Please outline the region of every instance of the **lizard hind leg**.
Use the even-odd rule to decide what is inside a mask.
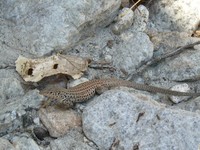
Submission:
[[[62,109],[68,109],[74,106],[74,103],[65,99],[60,100],[49,98],[45,101],[43,101],[43,103],[41,105],[42,108],[46,108],[50,106],[55,106]]]
[[[56,99],[48,98],[48,99],[42,102],[41,106],[42,108],[46,108],[50,106],[56,105],[57,104],[57,100]]]
[[[111,88],[107,87],[99,86],[101,87],[97,87],[95,90],[96,94],[100,95],[101,94],[105,92],[106,91],[111,90],[109,89]]]
[[[74,103],[73,102],[69,100],[64,99],[62,100],[58,103],[57,102],[57,106],[64,109],[68,109],[73,107],[74,105]]]

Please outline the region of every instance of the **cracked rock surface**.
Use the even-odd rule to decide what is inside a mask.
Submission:
[[[63,150],[67,149],[74,150],[137,150],[152,150],[156,149],[167,150],[177,150],[181,149],[198,150],[200,142],[200,97],[189,99],[180,97],[171,101],[167,95],[146,92],[123,87],[119,87],[107,91],[100,95],[96,95],[86,102],[77,104],[69,110],[61,109],[55,106],[43,107],[47,99],[38,92],[45,87],[71,87],[85,81],[97,78],[107,78],[112,77],[125,79],[148,61],[173,51],[182,46],[199,41],[199,37],[193,37],[192,33],[198,30],[198,25],[200,21],[199,0],[175,0],[144,1],[130,11],[132,1],[122,0],[100,0],[85,1],[63,0],[57,1],[51,0],[47,2],[34,0],[1,0],[0,5],[0,149],[16,150],[20,149],[41,150]],[[180,85],[180,89],[187,83],[187,90],[194,92],[200,92],[199,80],[200,74],[200,44],[179,54],[147,67],[142,73],[131,78],[136,82],[152,85],[169,89],[174,86]],[[61,74],[46,78],[37,83],[25,82],[15,70],[15,62],[20,55],[33,59],[54,55],[58,53],[65,55],[72,55],[91,60],[90,66],[81,78],[75,81],[68,77]],[[121,10],[127,10],[131,13],[118,19]],[[112,28],[117,27],[116,33]]]

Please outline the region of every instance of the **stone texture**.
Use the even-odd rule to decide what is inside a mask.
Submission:
[[[90,81],[88,79],[83,77],[84,78],[76,79],[78,80],[74,80],[70,82],[69,82],[67,86],[69,87],[67,88],[73,87],[85,82]]]
[[[15,150],[40,150],[40,148],[33,139],[29,137],[26,135],[20,135],[22,136],[17,136],[13,137],[12,142],[15,148]]]
[[[178,110],[176,109],[180,109],[188,111],[195,112],[200,114],[200,97],[196,97],[198,98],[188,100],[188,101],[183,102],[176,104],[171,107],[172,108]]]
[[[139,67],[143,61],[146,61],[150,59],[153,55],[153,45],[150,40],[148,36],[144,33],[140,32],[132,32],[134,31],[128,32],[129,31],[122,33],[120,36],[122,40],[122,41],[117,47],[113,53],[113,63],[116,67],[124,70],[128,73],[131,73],[136,70],[135,69]]]
[[[50,135],[53,137],[59,137],[65,135],[70,129],[77,128],[81,126],[81,118],[78,114],[78,113],[73,110],[67,110],[55,109],[52,107],[47,108],[49,109],[40,109],[39,114],[39,116],[41,120],[44,125],[48,130]]]
[[[146,74],[150,73],[149,75],[153,78],[164,78],[176,81],[182,81],[192,79],[194,79],[198,77],[200,73],[200,66],[198,65],[200,62],[200,58],[199,60],[200,55],[200,51],[198,50],[193,51],[192,49],[186,53],[180,54],[177,57],[173,58],[170,61],[169,59],[164,62],[159,64],[159,68],[153,68],[157,70],[153,71],[151,71]]]
[[[166,59],[158,63],[159,64],[150,68],[145,72],[145,76],[151,79],[152,80],[157,80],[165,78],[163,79],[174,81],[181,81],[193,79],[198,79],[199,75],[200,68],[199,67],[200,60],[199,59],[200,55],[199,46],[195,46],[195,48],[193,49],[188,49],[183,52],[182,53]],[[164,32],[160,34],[155,35],[157,36],[152,37],[152,40],[155,46],[156,51],[154,54],[155,57],[159,57],[161,55],[166,53],[171,52],[177,48],[178,47],[193,43],[199,40],[196,38],[189,37],[189,35],[185,33],[171,32]]]
[[[129,0],[121,0],[121,6],[124,7],[129,7],[130,3]]]
[[[24,95],[24,91],[21,85],[20,81],[15,78],[1,78],[0,83],[1,87],[0,88],[0,103],[1,105],[5,105],[6,104],[6,100],[12,98],[19,96],[20,96]]]
[[[9,0],[7,1],[0,1],[0,7],[1,11],[0,13],[1,17],[0,26],[0,46],[1,48],[0,55],[4,57],[0,57],[1,66],[5,67],[15,61],[19,54],[22,54],[31,57],[35,55],[40,56],[51,52],[54,50],[63,50],[69,48],[82,39],[84,39],[85,35],[90,36],[93,32],[97,25],[98,26],[106,25],[111,22],[120,6],[120,0],[100,1],[81,1],[65,0],[57,1],[51,0],[46,3],[42,1],[35,1],[17,0],[15,1]]]
[[[133,23],[134,13],[131,9],[127,8],[123,8],[119,14],[116,20],[116,23],[113,25],[112,29],[113,33],[118,34],[122,33],[123,31],[129,28],[130,28],[130,27]]]
[[[163,105],[152,100],[164,101],[158,94],[151,98],[148,94],[141,94],[140,90],[138,94],[131,95],[121,91],[109,91],[105,93],[98,98],[86,103],[77,105],[82,107],[79,111],[84,111],[83,116],[83,127],[84,133],[74,131],[80,129],[81,119],[77,113],[71,110],[62,112],[56,108],[55,112],[45,112],[47,125],[49,125],[53,136],[63,136],[56,139],[50,138],[46,134],[38,137],[42,140],[38,143],[48,144],[50,141],[50,145],[44,148],[38,146],[32,138],[24,133],[35,125],[42,127],[40,122],[38,116],[32,116],[33,112],[36,113],[44,97],[40,96],[38,90],[26,89],[26,83],[22,86],[20,77],[16,72],[14,68],[14,62],[19,55],[34,58],[45,54],[49,55],[53,52],[64,51],[72,47],[74,47],[66,53],[91,59],[100,63],[109,62],[114,71],[107,69],[96,69],[90,68],[88,71],[88,79],[93,79],[96,77],[121,76],[118,70],[122,69],[127,73],[131,73],[145,61],[153,57],[153,42],[155,50],[154,57],[180,46],[199,40],[198,38],[191,38],[189,33],[178,33],[166,32],[150,34],[143,33],[147,27],[149,13],[145,6],[140,5],[134,12],[133,25],[119,36],[112,34],[110,21],[111,22],[116,14],[120,5],[120,0],[102,1],[73,1],[67,0],[55,1],[51,0],[47,3],[42,1],[9,0],[0,2],[0,47],[0,86],[0,135],[10,140],[0,138],[0,148],[11,149],[74,149],[78,150],[87,149],[148,149],[198,149],[200,141],[199,129],[200,99],[198,98],[176,104],[167,108]],[[198,5],[191,7],[198,0],[190,1],[183,0],[171,1],[163,1],[151,2],[150,13],[153,27],[155,31],[168,30],[191,32],[199,21],[199,12]],[[166,79],[165,83],[169,85],[169,80],[186,80],[193,77],[197,79],[199,75],[199,59],[198,52],[199,48],[197,45],[196,49],[166,60],[145,72],[144,76],[151,81],[159,82],[157,85],[164,87],[172,87],[160,84],[160,80]],[[76,122],[78,127],[73,131],[68,129],[74,128]],[[95,30],[97,26],[107,26],[104,28],[99,28]],[[172,12],[172,16],[167,16],[168,12]],[[72,86],[77,83],[71,83]],[[83,136],[85,134],[89,139]],[[132,92],[133,90],[127,89]]]
[[[0,149],[3,150],[15,150],[14,146],[7,140],[3,138],[0,138]]]
[[[89,103],[83,113],[83,130],[85,134],[88,138],[96,143],[99,149],[109,149],[114,141],[119,140],[117,147],[119,149],[133,149],[133,147],[138,146],[140,150],[169,149],[198,149],[200,141],[200,114],[181,110],[175,110],[167,108],[151,99],[147,96],[140,94],[130,94],[126,92],[115,90],[110,91],[106,92],[90,103]]]
[[[112,29],[113,33],[117,34],[124,33],[122,32],[126,30],[130,31],[134,31],[141,32],[145,31],[149,20],[149,13],[148,9],[144,6],[143,5],[139,5],[134,11],[134,12],[128,8],[123,8],[119,15],[118,16],[116,23],[113,25]]]
[[[71,130],[71,131],[67,133],[64,137],[61,137],[53,141],[51,141],[50,146],[52,150],[59,150],[57,149],[62,150],[94,150],[96,149],[90,146],[85,143],[84,144],[84,140],[83,135],[76,131]]]
[[[154,45],[154,48],[157,53],[154,54],[156,54],[165,53],[177,48],[177,47],[184,46],[185,44],[193,42],[198,41],[198,38],[191,38],[191,35],[186,32],[179,32],[175,31],[171,32],[168,31],[164,32],[157,32],[153,34],[150,33],[151,40]]]
[[[109,55],[111,56],[111,60],[109,60],[109,64],[110,68],[115,68],[117,72],[114,72],[116,76],[119,76],[119,70],[126,70],[124,71],[128,73],[127,74],[131,73],[142,64],[143,61],[147,61],[148,60],[152,57],[153,53],[153,45],[149,38],[145,33],[132,30],[131,29],[124,32],[119,36],[113,35],[110,30],[111,29],[106,28],[101,30],[100,30],[93,38],[89,39],[82,44],[77,45],[79,46],[74,47],[74,49],[68,52],[68,54],[81,56],[86,58],[90,58],[95,61],[99,62],[99,66],[101,66],[101,61],[104,65],[105,60],[106,56]],[[90,79],[94,79],[97,75],[98,73],[100,77],[102,73],[104,73],[104,77],[111,74],[110,70],[103,69],[103,71],[97,69],[92,71],[91,69],[88,70],[89,78]],[[111,40],[113,44],[111,48],[110,49],[107,45]]]
[[[190,89],[188,84],[184,83],[185,84],[178,84],[170,88],[170,90],[178,91],[183,92],[190,92]],[[174,103],[178,103],[182,101],[186,100],[190,97],[188,96],[169,96],[170,100],[174,102]]]
[[[3,78],[15,78],[19,79],[20,78],[18,74],[15,69],[16,68],[9,69],[5,69],[1,68],[0,71],[0,79]]]
[[[157,1],[153,2],[150,8],[150,18],[156,26],[157,29],[160,30],[166,30],[177,31],[188,32],[192,33],[198,26],[200,20],[199,15],[200,17],[199,0],[187,1],[189,0],[175,0],[177,1],[171,0],[159,0],[161,1]]]
[[[134,15],[135,13],[134,17],[135,15],[134,19],[133,26],[131,29],[131,30],[138,31],[142,32],[145,31],[149,20],[149,13],[148,9],[144,6],[143,5],[139,5],[137,8],[136,10],[135,8]]]
[[[39,95],[39,94],[38,90],[30,90],[30,91],[25,94],[26,95],[18,96],[14,97],[9,99],[4,102],[4,105],[0,105],[0,135],[3,135],[12,131],[18,128],[21,128],[22,126],[22,116],[25,115],[27,110],[33,108],[31,109],[35,109],[39,108],[40,105],[42,100],[43,100],[43,96]],[[17,94],[16,92],[15,94]]]

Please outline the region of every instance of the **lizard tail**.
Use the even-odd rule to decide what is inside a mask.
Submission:
[[[195,93],[185,92],[175,91],[167,89],[154,86],[142,84],[134,82],[122,80],[118,81],[120,82],[120,86],[125,86],[134,88],[134,89],[146,91],[156,93],[160,93],[169,95],[178,96],[200,96],[200,93]]]

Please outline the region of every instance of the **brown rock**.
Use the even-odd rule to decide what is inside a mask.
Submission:
[[[39,116],[41,120],[44,125],[48,130],[50,135],[53,137],[59,137],[65,134],[70,130],[68,129],[76,128],[81,126],[81,118],[76,111],[69,109],[71,110],[66,110],[56,109],[52,107],[48,107],[47,109],[41,108],[39,112]]]

